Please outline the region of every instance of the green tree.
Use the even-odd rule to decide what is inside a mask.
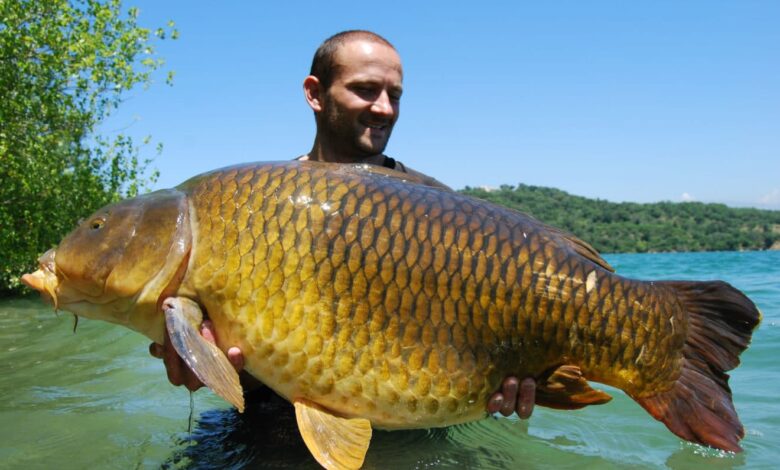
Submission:
[[[769,249],[780,241],[780,211],[770,211],[728,207],[722,204],[684,203],[661,202],[652,204],[620,203],[589,199],[568,194],[557,189],[530,186],[521,184],[516,187],[504,185],[493,191],[467,187],[460,192],[513,208],[531,215],[544,222],[570,232],[590,243],[601,252],[642,252],[728,250],[756,250]]]
[[[19,276],[34,266],[38,255],[55,244],[82,217],[106,203],[144,191],[156,178],[156,172],[149,172],[150,158],[140,158],[140,148],[130,137],[123,135],[103,136],[98,127],[121,103],[126,93],[137,86],[151,84],[152,73],[164,64],[156,55],[153,42],[177,35],[172,23],[155,31],[138,26],[138,9],[123,10],[120,0],[0,0],[0,294],[17,290]]]

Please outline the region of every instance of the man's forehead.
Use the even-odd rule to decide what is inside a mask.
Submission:
[[[345,70],[375,66],[388,67],[396,70],[401,74],[403,73],[399,55],[392,47],[377,41],[373,41],[365,39],[353,39],[341,45],[334,53],[334,63],[338,69]]]
[[[378,47],[381,46],[387,48],[387,46],[375,41],[368,41],[362,40],[364,41],[353,41],[353,48],[357,49],[365,54],[370,54],[377,50]]]

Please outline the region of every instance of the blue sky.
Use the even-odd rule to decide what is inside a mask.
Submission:
[[[125,4],[141,8],[140,23],[153,28],[175,20],[181,39],[158,44],[158,51],[176,75],[174,87],[167,87],[161,74],[149,90],[133,90],[120,109],[103,128],[109,133],[120,131],[164,142],[164,152],[153,164],[162,172],[156,188],[171,187],[198,173],[238,162],[289,159],[309,151],[314,135],[313,115],[304,100],[301,86],[315,49],[327,36],[345,29],[370,29],[388,38],[400,50],[405,72],[401,115],[386,153],[456,188],[522,183],[560,188],[575,195],[619,201],[693,200],[780,209],[780,1],[625,1],[476,2],[442,1],[346,2],[342,1],[224,2],[126,0]]]

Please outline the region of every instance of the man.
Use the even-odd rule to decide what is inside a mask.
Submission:
[[[311,151],[297,159],[303,160],[344,163],[365,163],[379,165],[409,174],[412,179],[428,185],[450,189],[435,179],[411,169],[383,153],[399,116],[403,74],[400,58],[394,47],[384,38],[368,31],[347,31],[335,35],[324,42],[315,53],[310,74],[303,83],[305,97],[315,116],[317,131]],[[520,381],[512,376],[502,382],[502,389],[491,397],[488,404],[488,412],[501,412],[505,417],[516,411],[521,418],[528,418],[532,412],[535,395],[535,381],[531,378]],[[152,355],[164,360],[170,382],[175,385],[184,385],[193,392],[203,385],[178,356],[168,340],[165,345],[153,344],[149,348]],[[228,350],[228,358],[239,372],[243,367],[243,356],[238,348],[233,347]],[[207,320],[200,331],[207,340],[214,341],[214,332]],[[242,374],[242,382],[247,390],[256,386],[246,374]]]
[[[366,31],[347,31],[336,35],[325,41],[315,54],[310,74],[303,83],[305,97],[315,116],[317,131],[311,151],[298,159],[305,160],[344,163],[367,163],[379,165],[407,173],[427,184],[447,188],[443,184],[428,176],[413,170],[383,153],[399,115],[403,73],[399,55],[393,46],[382,37]]]

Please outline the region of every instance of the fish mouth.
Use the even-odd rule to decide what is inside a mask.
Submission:
[[[36,271],[32,273],[25,274],[21,277],[21,281],[27,286],[40,292],[42,297],[54,305],[55,311],[59,306],[59,301],[57,293],[57,288],[60,283],[56,274],[55,259],[55,251],[52,249],[43,254],[39,259],[40,268]]]
[[[82,291],[62,273],[58,271],[55,260],[56,251],[52,248],[39,258],[39,269],[32,273],[24,274],[20,280],[29,287],[40,292],[42,298],[52,304],[56,310],[63,309],[78,313],[73,309],[84,303],[99,305],[110,304],[116,301],[118,297],[106,295],[104,291],[96,294]],[[139,295],[135,295],[129,299],[133,300]]]

